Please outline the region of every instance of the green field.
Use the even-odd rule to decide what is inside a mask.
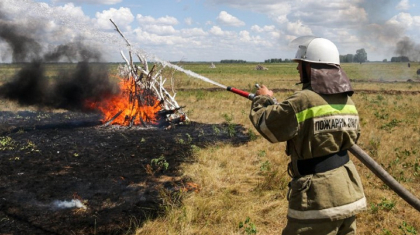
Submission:
[[[137,234],[254,234],[254,227],[258,234],[279,234],[286,223],[287,201],[287,184],[290,179],[286,171],[288,158],[285,154],[285,144],[270,144],[254,130],[248,118],[250,101],[234,94],[220,89],[216,86],[179,72],[168,70],[164,74],[173,77],[177,93],[176,100],[182,106],[186,106],[187,116],[194,122],[213,124],[239,124],[244,126],[252,140],[244,145],[217,144],[202,148],[195,148],[194,162],[185,163],[182,167],[182,176],[190,178],[199,185],[200,191],[176,194],[183,200],[165,200],[166,213],[157,219],[148,221],[137,230]],[[353,98],[357,106],[361,119],[362,134],[358,144],[414,195],[420,197],[420,104],[420,81],[415,71],[420,68],[420,64],[412,63],[409,69],[405,63],[367,63],[365,64],[342,64],[343,68],[352,81],[352,85],[355,91]],[[362,178],[369,207],[367,211],[358,215],[358,234],[420,234],[420,217],[417,211],[410,206],[386,186],[357,159],[352,157]],[[231,86],[253,92],[255,83],[263,84],[272,89],[278,89],[274,96],[280,101],[301,88],[294,83],[300,82],[295,63],[271,64],[261,64],[269,70],[256,71],[255,64],[216,64],[216,68],[210,68],[210,63],[185,63],[180,66],[224,85]],[[0,85],[10,80],[19,67],[14,65],[0,65]],[[9,111],[30,109],[27,107],[21,107],[10,101],[0,99],[0,111]],[[47,65],[47,74],[53,80],[60,68],[74,65]],[[110,73],[115,74],[116,65],[111,65]],[[246,223],[241,229],[239,223]]]

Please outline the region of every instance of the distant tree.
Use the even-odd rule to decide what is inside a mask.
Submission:
[[[340,62],[345,63],[352,63],[354,60],[354,55],[352,54],[349,54],[345,55],[340,55]]]
[[[353,61],[356,62],[363,63],[367,61],[367,54],[364,48],[357,50],[355,56],[354,54]]]
[[[409,62],[410,61],[408,57],[404,56],[401,56],[401,62]]]
[[[346,57],[347,62],[352,63],[354,59],[354,55],[352,54],[347,54]]]
[[[280,58],[274,58],[266,60],[265,59],[265,63],[282,63],[282,59]]]
[[[388,62],[387,59],[383,59],[383,62]]]

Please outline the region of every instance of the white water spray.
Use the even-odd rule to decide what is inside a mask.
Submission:
[[[65,7],[56,7],[50,6],[46,3],[38,3],[31,0],[1,0],[4,1],[3,7],[8,11],[16,15],[25,15],[25,17],[32,17],[36,20],[43,20],[48,28],[52,25],[63,25],[79,33],[91,41],[93,38],[95,43],[102,42],[107,42],[119,47],[118,49],[126,48],[127,44],[114,31],[110,32],[100,31],[91,25],[95,24],[91,19],[81,18],[80,15],[73,15],[62,9],[70,6],[66,5]],[[226,89],[227,87],[208,78],[189,70],[184,69],[171,63],[160,59],[141,50],[135,45],[131,45],[130,50],[144,57],[157,62],[163,65],[174,69],[184,73],[191,77],[193,77],[220,87]]]
[[[163,65],[175,69],[188,75],[192,77],[194,77],[206,82],[213,84],[222,88],[226,90],[227,86],[221,84],[209,79],[210,78],[205,77],[194,72],[189,70],[186,70],[178,66],[165,61],[159,60],[159,59],[155,57],[154,60],[157,61]]]

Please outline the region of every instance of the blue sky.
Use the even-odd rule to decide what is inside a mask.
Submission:
[[[293,58],[296,49],[288,45],[295,37],[311,35],[328,38],[336,44],[341,54],[355,54],[357,49],[364,48],[370,61],[388,59],[398,54],[397,43],[403,40],[415,48],[419,48],[420,9],[415,0],[260,0],[256,1],[228,0],[78,0],[1,0],[10,20],[24,21],[22,13],[28,21],[44,22],[45,29],[37,32],[37,37],[42,38],[45,47],[82,39],[103,48],[106,53],[106,61],[121,61],[119,51],[123,50],[121,41],[109,35],[116,34],[108,18],[113,19],[133,45],[140,51],[167,61],[219,61],[223,59],[240,59],[250,61],[261,61],[272,58]],[[7,44],[0,42],[0,49],[6,50]]]

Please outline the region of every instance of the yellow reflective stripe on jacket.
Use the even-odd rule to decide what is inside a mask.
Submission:
[[[312,118],[326,115],[341,114],[353,114],[357,115],[358,113],[356,108],[354,105],[338,104],[335,104],[331,105],[323,105],[310,108],[302,111],[296,114],[296,117],[299,123]]]

